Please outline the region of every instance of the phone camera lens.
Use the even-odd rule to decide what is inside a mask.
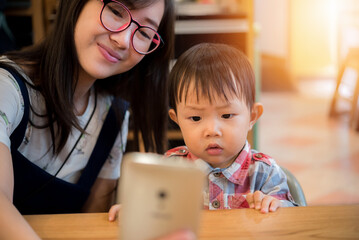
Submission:
[[[158,196],[159,198],[163,199],[167,197],[167,193],[164,191],[159,191]]]

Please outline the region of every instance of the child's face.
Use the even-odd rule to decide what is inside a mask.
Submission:
[[[255,103],[251,112],[245,101],[232,94],[227,94],[228,101],[221,97],[216,96],[212,100],[211,104],[207,98],[200,98],[198,102],[196,94],[190,89],[185,103],[183,98],[177,105],[177,114],[172,108],[169,112],[171,119],[175,121],[180,127],[184,140],[190,152],[208,163],[215,168],[223,168],[227,167],[233,162],[244,145],[246,141],[248,132],[262,113],[263,109],[261,104]]]

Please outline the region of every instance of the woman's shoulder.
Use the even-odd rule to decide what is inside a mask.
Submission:
[[[0,68],[0,72],[2,81],[7,81],[5,80],[12,82],[16,82],[15,78],[11,72],[10,71],[11,69],[15,70],[17,74],[19,74],[25,79],[27,83],[32,84],[33,84],[32,80],[28,77],[24,70],[17,64],[9,59],[5,56],[0,56],[0,64],[1,62]],[[16,86],[18,84],[15,84],[15,88]],[[9,67],[4,67],[7,66]]]
[[[20,86],[19,84],[24,83],[26,87],[29,97],[30,103],[33,102],[32,99],[33,97],[38,95],[38,92],[33,88],[33,84],[32,80],[28,77],[22,68],[18,65],[4,56],[0,56],[0,70],[0,91],[3,96],[13,97],[23,103],[23,97]],[[14,76],[14,71],[16,72]]]
[[[20,87],[18,81],[16,81],[16,78],[6,69],[0,67],[0,95],[4,96],[9,95],[17,96],[17,95],[21,96]],[[18,94],[13,94],[15,93],[20,93]]]
[[[16,79],[9,71],[5,69],[0,67],[0,116],[1,114],[0,122],[1,140],[8,146],[10,146],[9,138],[8,137],[18,125],[22,118],[24,111],[25,106],[24,101],[19,84]]]

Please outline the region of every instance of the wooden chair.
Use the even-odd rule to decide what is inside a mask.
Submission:
[[[350,125],[354,127],[359,132],[359,107],[358,103],[359,91],[359,48],[350,48],[346,57],[341,65],[337,78],[337,82],[335,91],[331,103],[329,115],[334,116],[338,115],[339,111],[338,112],[337,106],[338,100],[344,100],[350,103],[351,107],[349,113],[350,121]],[[349,86],[344,80],[345,73],[347,69],[351,69],[356,72],[356,78],[353,86]],[[341,95],[341,87],[347,87],[351,92],[351,94],[347,96]]]

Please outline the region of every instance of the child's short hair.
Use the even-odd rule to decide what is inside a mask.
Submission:
[[[170,107],[176,109],[176,103],[180,102],[183,96],[186,102],[189,87],[193,85],[197,95],[197,100],[201,96],[206,96],[211,103],[214,92],[218,96],[222,96],[227,100],[226,93],[234,94],[240,98],[244,98],[250,110],[255,100],[255,79],[252,67],[247,57],[239,50],[226,44],[210,43],[201,43],[190,48],[179,57],[170,74],[169,89]]]

